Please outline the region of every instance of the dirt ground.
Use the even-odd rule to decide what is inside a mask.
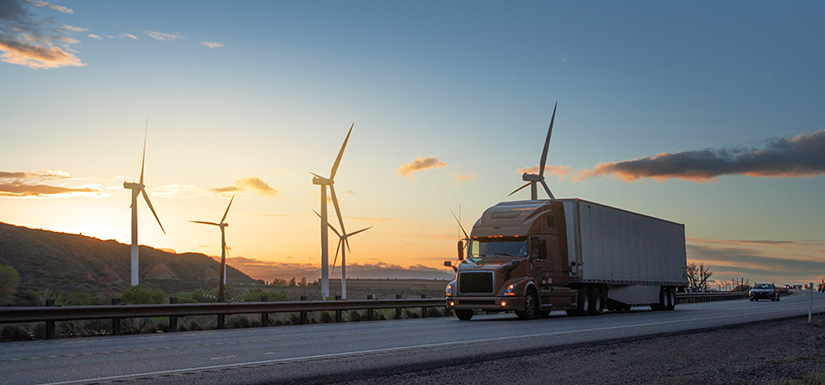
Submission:
[[[819,381],[825,381],[825,315],[815,316],[812,324],[807,324],[807,318],[768,322],[669,337],[659,337],[544,353],[465,365],[381,376],[348,383],[361,384],[389,383],[398,384],[614,384],[782,384],[786,381],[799,380],[813,372],[820,372]]]

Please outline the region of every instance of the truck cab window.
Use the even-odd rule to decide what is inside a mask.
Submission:
[[[470,258],[477,260],[485,258],[506,257],[526,257],[528,254],[528,242],[526,239],[517,241],[509,240],[472,240],[470,249],[471,253]]]

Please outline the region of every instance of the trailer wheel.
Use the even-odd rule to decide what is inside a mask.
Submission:
[[[473,310],[469,309],[454,309],[455,313],[458,319],[461,320],[466,321],[470,320],[473,316]]]
[[[666,288],[661,286],[659,296],[659,301],[656,303],[651,303],[650,306],[653,311],[658,311],[665,310],[667,306],[667,299]]]
[[[666,289],[667,301],[666,310],[670,311],[675,309],[676,304],[677,301],[676,296],[675,289],[673,288],[668,288]]]
[[[525,309],[522,311],[516,311],[517,316],[522,319],[527,320],[531,320],[537,317],[539,312],[538,309],[538,301],[536,293],[531,289],[530,289],[525,297]]]
[[[591,311],[591,305],[589,291],[585,288],[579,288],[578,292],[577,301],[577,310],[576,314],[580,316],[588,315]]]
[[[589,301],[591,305],[588,311],[588,315],[596,315],[600,314],[603,309],[603,304],[601,290],[595,287],[589,290],[588,289],[589,295]]]

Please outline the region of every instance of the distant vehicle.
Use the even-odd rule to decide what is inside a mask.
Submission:
[[[676,291],[683,291],[687,284],[685,235],[684,225],[579,199],[552,199],[500,203],[487,209],[474,226],[469,237],[468,254],[465,259],[463,241],[459,241],[459,259],[464,260],[456,266],[456,278],[446,289],[446,305],[462,320],[469,320],[477,309],[489,312],[514,311],[520,318],[529,319],[545,315],[554,310],[565,310],[570,315],[597,315],[603,310],[628,311],[632,305],[649,305],[655,310],[672,310],[676,304]]]
[[[763,284],[755,284],[753,288],[749,292],[750,301],[757,301],[760,299],[770,299],[773,301],[779,301],[780,297],[778,292],[774,284],[761,283]]]

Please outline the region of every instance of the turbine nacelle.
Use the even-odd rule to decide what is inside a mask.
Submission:
[[[318,174],[313,174],[314,176],[312,180],[313,184],[317,185],[321,185],[325,186],[334,184],[334,180],[322,177],[317,175]]]
[[[545,179],[542,175],[532,174],[528,174],[526,173],[522,175],[522,180],[528,182],[540,182]]]
[[[132,189],[143,190],[145,187],[145,185],[140,183],[134,182],[126,182],[124,181],[123,185],[125,189]]]

